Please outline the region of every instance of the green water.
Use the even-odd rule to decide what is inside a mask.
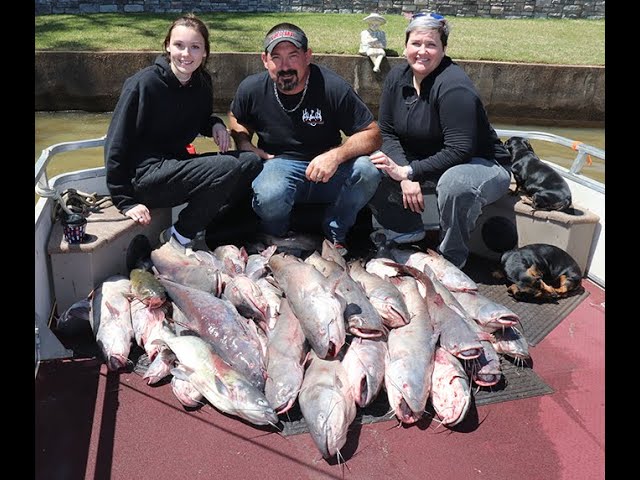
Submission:
[[[98,138],[106,134],[112,112],[104,113],[75,112],[35,112],[35,162],[38,159],[43,149],[54,144],[70,141]],[[101,147],[57,154],[49,165],[47,172],[50,178],[61,173],[86,168],[90,168],[103,165],[103,152]],[[494,128],[544,131],[584,143],[605,150],[604,128],[563,128],[529,125],[512,125],[495,123]],[[576,156],[576,152],[562,146],[542,141],[532,140],[532,145],[538,156],[568,168]],[[604,183],[605,170],[603,161],[593,157],[593,164],[585,166],[582,172],[585,176]],[[218,150],[210,138],[199,137],[194,143],[196,150],[200,152]],[[220,115],[227,122],[226,115]]]

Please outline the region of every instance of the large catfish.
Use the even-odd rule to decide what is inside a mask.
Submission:
[[[267,323],[269,329],[273,328],[279,314],[280,305],[283,294],[275,279],[272,275],[268,275],[260,278],[255,282],[261,290],[268,304],[268,312]]]
[[[170,349],[174,352],[180,363],[180,368],[174,368],[171,373],[179,379],[187,380],[216,408],[226,413],[237,416],[257,425],[274,424],[278,422],[278,417],[261,391],[257,388],[242,375],[229,365],[216,353],[211,345],[198,336],[190,335],[169,337],[164,340]]]
[[[452,294],[465,310],[480,326],[483,331],[490,333],[509,327],[516,325],[520,320],[518,315],[505,306],[490,299],[478,292],[459,292],[453,291]]]
[[[452,291],[476,291],[478,288],[477,284],[465,273],[436,251],[429,249],[425,252],[413,250],[406,250],[394,248],[390,250],[396,261],[408,265],[426,273],[425,269],[425,265],[429,267],[433,272],[438,280],[448,289]]]
[[[96,341],[104,357],[109,370],[116,371],[126,366],[129,362],[128,358],[134,337],[134,332],[132,324],[129,298],[131,285],[129,278],[121,275],[115,275],[106,279],[94,293],[92,301],[91,315],[92,319],[91,323],[95,333]]]
[[[497,353],[509,356],[517,360],[525,361],[530,359],[529,345],[525,337],[514,327],[510,327],[494,332],[494,338],[493,345]]]
[[[283,297],[280,308],[280,314],[273,328],[268,331],[267,360],[267,378],[265,384],[265,396],[278,414],[286,413],[294,404],[303,381],[304,371],[304,365],[309,347],[299,322],[292,310],[287,299]]]
[[[346,332],[343,314],[345,306],[343,299],[335,294],[335,285],[331,285],[328,279],[314,267],[293,256],[280,253],[272,256],[269,261],[269,265],[278,284],[282,289],[295,315],[298,319],[310,345],[320,358],[331,358],[337,355],[344,344]]]
[[[254,280],[242,273],[230,278],[224,287],[222,297],[228,300],[235,306],[239,313],[245,317],[255,320],[258,325],[266,333],[268,328],[269,308],[268,302],[261,289]]]
[[[363,287],[371,303],[379,313],[385,325],[390,328],[396,328],[410,323],[410,315],[405,302],[397,287],[387,280],[387,278],[382,278],[374,274],[367,272],[365,268],[357,259],[348,263],[350,276]]]
[[[333,243],[326,239],[324,239],[322,245],[321,256],[326,259],[334,262],[341,267],[346,269],[347,264],[343,256],[338,251]]]
[[[268,261],[275,252],[278,246],[271,245],[259,253],[252,254],[248,256],[244,273],[250,278],[255,281],[265,276],[269,273],[268,265]]]
[[[473,320],[469,318],[464,310],[442,283],[437,279],[428,265],[424,266],[426,273],[408,265],[388,262],[389,266],[395,266],[400,272],[412,276],[418,280],[418,287],[423,289],[424,293],[420,292],[424,297],[427,303],[429,311],[440,333],[440,345],[452,354],[460,359],[467,360],[478,358],[482,353],[482,344],[479,338],[479,327]]]
[[[248,253],[244,247],[240,247],[230,244],[222,245],[215,248],[212,253],[223,265],[223,271],[227,274],[233,277],[233,276],[244,273],[248,257]]]
[[[385,363],[385,358],[387,354],[387,343],[385,339],[379,338],[364,338],[355,336],[352,337],[348,348],[342,360],[342,363],[346,371],[353,390],[356,404],[360,407],[365,407],[375,400],[381,389],[384,383]]]
[[[139,300],[151,309],[157,308],[163,305],[166,301],[166,291],[157,278],[149,271],[139,268],[135,268],[130,271],[129,277],[131,282],[131,295]]]
[[[314,352],[310,352],[310,363],[306,370],[298,401],[304,418],[314,442],[324,458],[330,458],[337,454],[346,442],[348,428],[355,418],[357,411],[353,392],[345,370],[340,361],[336,359],[326,360],[319,358]]]
[[[343,267],[332,260],[326,259],[316,252],[306,258],[305,262],[315,266],[319,271],[329,279],[331,283],[336,285],[336,291],[345,301],[344,317],[349,332],[354,335],[366,338],[378,338],[386,335],[386,328],[381,316],[369,299],[363,287],[350,276],[347,264]]]
[[[388,337],[388,352],[385,363],[385,386],[390,406],[394,409],[396,416],[400,422],[407,424],[415,423],[423,416],[430,393],[436,345],[438,341],[438,331],[435,327],[425,301],[419,293],[415,279],[409,276],[391,278],[401,292],[412,315],[410,324],[390,330]]]
[[[220,357],[245,376],[257,388],[263,391],[266,374],[266,368],[259,338],[256,333],[255,325],[249,325],[252,321],[241,316],[230,302],[203,291],[185,286],[161,277],[161,282],[165,287],[172,301],[176,304],[183,315],[180,317],[188,323],[183,326],[196,332],[213,346]]]
[[[151,259],[155,268],[164,277],[169,279],[174,282],[193,288],[217,295],[221,294],[222,288],[222,279],[221,272],[209,266],[200,263],[196,258],[187,255],[184,251],[180,251],[172,242],[168,242],[151,252]]]
[[[443,424],[447,426],[454,426],[464,419],[471,403],[470,381],[460,360],[439,346],[436,350],[434,368],[432,377],[431,402],[434,409]]]

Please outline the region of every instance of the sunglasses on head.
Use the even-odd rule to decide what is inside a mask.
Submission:
[[[435,20],[444,20],[444,16],[437,13],[430,13],[418,12],[420,13],[416,13],[411,16],[411,20],[418,19],[416,18],[424,17],[431,18]]]

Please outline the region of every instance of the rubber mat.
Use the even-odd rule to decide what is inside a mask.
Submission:
[[[493,278],[492,273],[500,268],[499,262],[494,262],[475,256],[470,256],[466,266],[463,270],[477,283],[479,292],[492,300],[505,306],[520,316],[521,322],[519,329],[527,340],[530,346],[534,346],[542,340],[573,310],[590,294],[583,288],[572,296],[560,299],[553,302],[544,302],[540,303],[517,301],[508,294],[506,285],[504,280]]]
[[[553,393],[553,389],[540,379],[532,369],[526,366],[518,366],[503,358],[501,363],[503,376],[500,382],[492,387],[474,388],[472,393],[476,406],[484,405],[537,396]],[[368,424],[392,420],[396,421],[394,412],[390,410],[386,394],[383,389],[374,402],[365,408],[359,408],[353,424]],[[282,434],[286,436],[299,434],[308,432],[308,427],[297,404],[286,414],[281,417]],[[432,407],[428,404],[427,412]]]

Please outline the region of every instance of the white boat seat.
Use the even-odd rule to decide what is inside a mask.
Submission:
[[[64,240],[62,223],[58,221],[53,225],[49,239],[48,250],[51,259],[54,287],[59,312],[63,311],[76,302],[88,296],[91,291],[110,276],[117,274],[128,275],[126,260],[126,253],[130,243],[138,235],[146,235],[153,249],[158,244],[159,232],[171,225],[171,208],[155,209],[151,211],[152,221],[150,225],[143,226],[124,216],[112,205],[88,216],[85,236],[85,240],[80,244],[69,244]]]

